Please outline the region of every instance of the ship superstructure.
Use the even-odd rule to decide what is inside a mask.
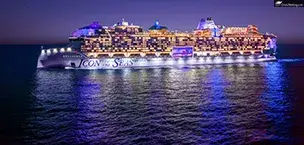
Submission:
[[[81,47],[81,51],[91,57],[114,57],[157,56],[159,57],[164,56],[172,56],[172,51],[175,46],[189,46],[193,47],[194,56],[207,55],[211,55],[233,54],[238,55],[262,54],[269,50],[271,54],[275,52],[275,46],[274,46],[276,36],[272,34],[261,34],[255,25],[249,25],[245,27],[228,27],[216,25],[212,18],[207,18],[200,21],[197,28],[192,32],[181,32],[171,31],[165,26],[161,26],[158,20],[145,32],[142,27],[129,23],[123,20],[110,27],[103,27],[96,22],[86,27],[84,27],[74,32],[70,38],[71,42],[75,39],[83,39],[83,44]]]

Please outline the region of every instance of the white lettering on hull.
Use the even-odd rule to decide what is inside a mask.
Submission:
[[[136,60],[132,59],[114,58],[116,59],[87,59],[81,60],[79,68],[113,68],[124,67],[128,67],[133,66],[134,62],[136,62]]]
[[[233,58],[228,57],[226,58],[219,57],[211,58],[213,57],[191,58],[186,59],[180,58],[153,58],[149,59],[135,58],[119,58],[111,59],[113,58],[103,59],[82,59],[79,64],[78,68],[83,69],[112,69],[128,67],[135,67],[164,66],[179,65],[177,66],[184,65],[190,65],[211,64],[216,64],[237,63],[248,63],[264,61],[269,61],[276,60],[276,58],[275,57],[263,58],[253,57],[249,57],[239,56],[241,57]]]

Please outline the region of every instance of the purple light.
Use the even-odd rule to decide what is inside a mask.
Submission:
[[[95,35],[95,31],[96,29],[100,29],[103,27],[97,22],[93,22],[93,23],[89,25],[78,29],[72,33],[73,38],[74,37],[78,37],[89,36]]]

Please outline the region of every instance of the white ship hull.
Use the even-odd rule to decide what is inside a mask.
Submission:
[[[256,56],[252,55],[250,56],[208,56],[200,57],[178,58],[174,58],[170,57],[166,58],[164,57],[142,58],[101,58],[97,59],[83,58],[78,58],[57,60],[45,59],[39,59],[38,62],[37,68],[47,68],[58,67],[68,69],[118,69],[123,68],[146,67],[166,67],[175,66],[179,67],[182,66],[201,65],[222,64],[245,63],[251,63],[267,61],[274,61],[276,60],[275,56],[264,55],[260,55]]]

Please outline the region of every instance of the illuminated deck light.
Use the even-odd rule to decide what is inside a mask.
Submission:
[[[207,52],[202,52],[203,57],[204,56],[207,56]]]
[[[58,53],[58,51],[55,47],[53,50],[53,53]]]
[[[98,54],[97,56],[97,53],[93,53],[93,57],[97,58]]]
[[[67,51],[70,52],[73,50],[69,47],[68,49],[67,47]]]
[[[196,52],[197,56],[201,56],[202,54],[202,52],[197,52],[197,54]]]
[[[109,57],[113,57],[114,54],[113,53],[109,53],[108,55]]]
[[[65,50],[66,49],[62,48],[61,47],[60,52],[65,52]]]
[[[125,57],[129,57],[130,55],[130,53],[124,53],[124,55]]]
[[[145,57],[147,55],[144,53],[140,53],[141,57]]]
[[[41,55],[45,55],[45,50],[41,50]]]
[[[51,50],[48,49],[47,51],[47,55],[50,55],[51,54]]]

